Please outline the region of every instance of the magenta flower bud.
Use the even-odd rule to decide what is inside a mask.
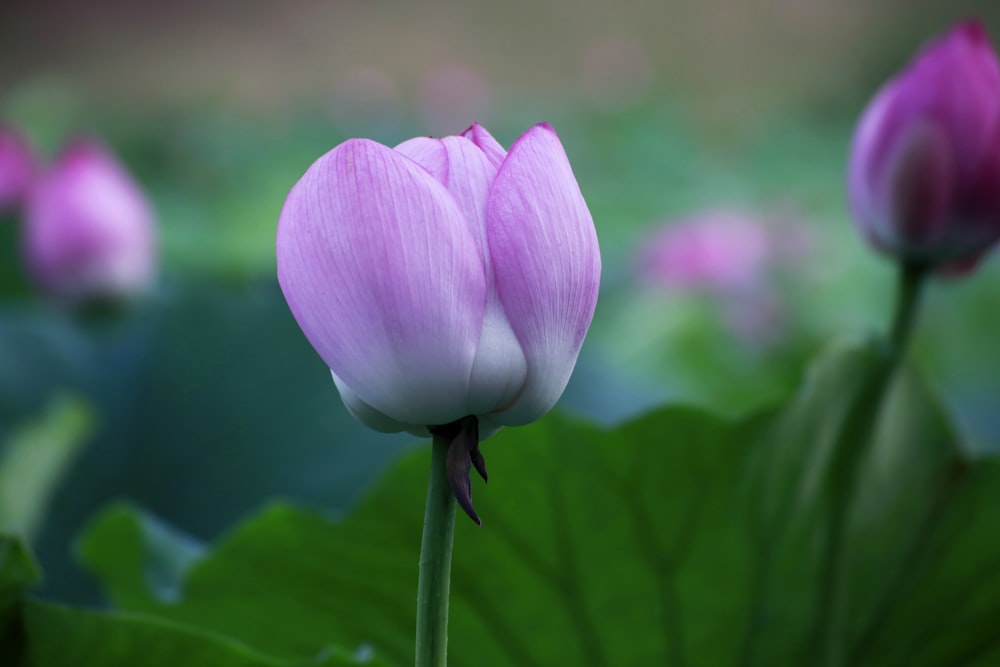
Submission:
[[[488,437],[502,425],[526,424],[544,415],[559,399],[571,374],[596,305],[601,265],[595,227],[560,141],[550,126],[541,123],[526,131],[507,152],[485,129],[475,124],[461,136],[411,139],[393,149],[366,139],[349,139],[316,161],[290,191],[280,216],[277,233],[278,280],[294,317],[332,373],[345,405],[357,419],[376,430],[427,433],[427,428],[476,417],[480,438]]]
[[[21,207],[33,183],[35,174],[35,157],[27,142],[17,133],[12,129],[0,125],[0,214]]]
[[[903,72],[883,86],[862,115],[854,137],[849,166],[849,197],[853,215],[863,234],[880,250],[902,261],[947,271],[950,266],[974,263],[1000,236],[1000,66],[983,27],[976,20],[961,23],[923,48]]]
[[[31,275],[43,290],[55,296],[73,301],[119,299],[135,295],[147,288],[154,278],[156,267],[156,245],[153,213],[143,191],[113,155],[100,145],[91,141],[78,141],[67,146],[53,166],[41,175],[29,198],[24,231],[24,250]]]

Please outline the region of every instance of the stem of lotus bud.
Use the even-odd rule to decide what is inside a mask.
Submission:
[[[431,429],[433,437],[432,453],[419,566],[416,633],[416,667],[447,667],[447,636],[451,562],[456,509],[456,499],[449,481],[447,463],[449,451],[455,438],[451,426]]]

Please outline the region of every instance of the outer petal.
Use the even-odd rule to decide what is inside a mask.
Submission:
[[[964,184],[958,204],[958,216],[961,221],[960,247],[956,248],[966,257],[981,255],[1000,239],[1000,115],[998,115],[997,124],[988,139],[984,139],[983,143],[986,149],[983,161],[979,163],[977,172],[972,180]]]
[[[407,431],[417,436],[424,437],[431,435],[425,425],[403,424],[394,420],[361,400],[335,373],[331,372],[336,387],[346,408],[353,417],[366,426],[376,431],[384,433],[394,433],[402,431]]]
[[[526,379],[527,363],[518,341],[508,321],[495,286],[492,263],[488,246],[486,216],[487,202],[497,171],[488,154],[467,138],[451,136],[440,139],[420,137],[401,143],[395,150],[419,163],[447,188],[462,210],[476,238],[486,272],[486,300],[484,321],[469,382],[469,406],[472,414],[482,414],[508,405],[521,391]],[[502,154],[503,150],[483,129],[480,140],[493,143]]]
[[[940,37],[930,42],[916,57],[913,62],[896,81],[899,93],[899,110],[901,114],[928,114],[941,124],[952,140],[962,180],[973,178],[984,152],[991,148],[983,139],[993,132],[1000,109],[1000,69],[983,26],[976,21],[965,21],[957,24]]]
[[[911,123],[899,137],[876,187],[882,190],[880,199],[885,202],[884,221],[878,230],[890,246],[898,249],[903,256],[919,260],[929,259],[926,254],[943,255],[948,240],[946,236],[953,199],[956,174],[956,165],[948,139],[936,125],[918,119]]]
[[[888,111],[892,94],[891,88],[883,87],[868,105],[859,121],[852,141],[848,172],[848,198],[854,220],[863,234],[877,245],[881,247],[877,239],[879,235],[874,233],[875,220],[880,220],[879,224],[890,224],[890,221],[884,220],[884,213],[877,210],[878,203],[872,189],[872,184],[877,178],[877,169],[883,160],[881,153],[886,151],[885,145],[886,125],[889,118]]]
[[[479,438],[480,442],[484,441],[491,437],[501,430],[503,425],[493,419],[493,416],[489,415],[481,415],[479,418]]]
[[[318,160],[291,190],[280,217],[277,236],[278,279],[291,310],[312,345],[336,375],[365,405],[402,424],[445,424],[468,414],[468,380],[483,322],[485,275],[472,235],[457,205],[441,184],[425,170],[389,148],[367,140],[356,139],[345,142]]]
[[[541,416],[556,403],[568,381],[595,309],[602,266],[594,224],[558,137],[548,124],[532,127],[515,142],[500,169],[490,197],[488,212],[488,234],[499,295],[509,320],[527,358],[528,370],[526,385],[514,404],[494,416],[498,422],[510,425],[527,423]]]

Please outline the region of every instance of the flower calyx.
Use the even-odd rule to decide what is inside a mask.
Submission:
[[[442,438],[450,442],[446,458],[447,477],[453,493],[459,505],[478,526],[483,524],[474,508],[471,496],[471,469],[474,467],[484,481],[488,481],[485,460],[479,448],[479,432],[478,417],[468,416],[449,424],[427,427],[431,434],[438,438]]]

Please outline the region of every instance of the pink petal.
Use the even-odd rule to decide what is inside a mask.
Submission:
[[[514,143],[496,178],[488,206],[488,234],[499,295],[510,323],[527,358],[527,378],[524,389],[513,405],[494,416],[503,424],[523,424],[538,418],[555,404],[567,384],[596,305],[601,266],[598,242],[593,222],[559,139],[548,124],[532,127]]]
[[[280,217],[277,236],[278,279],[291,310],[307,338],[338,378],[366,405],[401,424],[433,425],[451,422],[468,414],[468,381],[483,321],[485,277],[473,236],[452,197],[429,172],[389,148],[368,140],[350,139],[315,162],[289,194]]]
[[[458,204],[474,235],[488,275],[491,275],[489,256],[486,237],[486,207],[490,187],[498,169],[488,161],[486,154],[470,141],[462,137],[450,136],[440,139],[421,137],[411,139],[397,146],[395,150],[415,161],[429,171],[434,178],[444,185]]]
[[[894,223],[876,227],[876,233],[884,234],[890,247],[906,248],[909,255],[919,255],[925,252],[941,254],[939,246],[947,230],[954,192],[956,163],[948,139],[936,125],[915,120],[900,134],[889,158],[880,184],[882,190],[880,200],[885,202],[887,209],[882,214]]]
[[[469,402],[472,414],[481,415],[503,409],[510,405],[523,390],[527,378],[528,364],[525,354],[503,308],[503,304],[497,290],[493,289],[489,294],[486,306],[483,326],[469,380]]]
[[[403,424],[389,417],[361,400],[336,374],[330,371],[336,387],[346,408],[353,417],[366,426],[376,431],[384,433],[394,433],[402,431],[407,431],[419,437],[428,437],[430,434],[426,426],[413,424]]]
[[[477,123],[472,125],[463,132],[462,136],[470,140],[485,153],[492,165],[498,169],[508,153],[498,141],[484,128]]]

